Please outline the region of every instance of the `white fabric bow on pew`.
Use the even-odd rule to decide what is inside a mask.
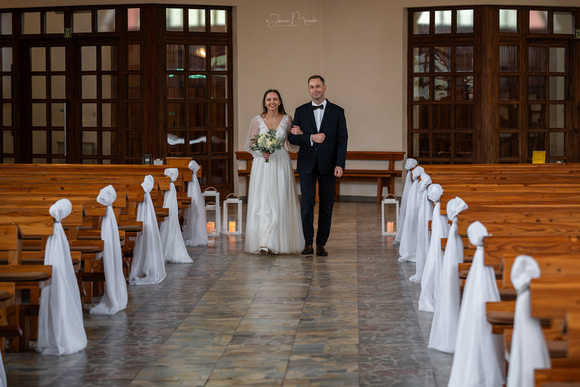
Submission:
[[[179,174],[178,168],[166,168],[164,174],[170,178],[170,189],[164,193],[164,202],[163,207],[168,209],[168,216],[160,225],[160,233],[165,261],[171,263],[191,263],[193,262],[188,253],[183,238],[179,221],[179,217],[176,190],[174,182]]]
[[[463,262],[463,253],[464,247],[462,238],[458,234],[458,222],[457,215],[469,207],[461,198],[457,197],[448,201],[446,209],[448,220],[452,222],[448,235],[445,251],[443,257],[439,284],[439,292],[435,302],[435,308],[432,323],[428,347],[444,352],[453,353],[455,348],[460,306],[460,287],[458,273],[458,264]]]
[[[519,255],[516,259],[511,270],[511,281],[517,292],[517,296],[511,347],[509,358],[509,365],[507,383],[507,387],[534,386],[534,369],[540,369],[551,368],[549,353],[539,320],[530,316],[530,295],[529,286],[531,279],[540,277],[540,269],[536,261],[531,256]]]
[[[410,281],[417,283],[421,282],[424,267],[429,247],[430,240],[429,223],[432,217],[433,206],[428,197],[428,188],[431,183],[431,178],[427,173],[421,174],[419,186],[417,194],[417,206],[418,210],[417,217],[416,239],[417,237],[415,258],[416,266],[416,273],[410,277]]]
[[[502,386],[505,382],[505,363],[503,351],[503,335],[492,334],[491,327],[486,318],[486,303],[500,301],[494,270],[492,266],[485,266],[483,260],[484,256],[483,239],[489,235],[484,225],[478,221],[469,225],[467,232],[470,243],[477,248],[465,283],[460,312],[457,333],[455,352],[448,387],[493,387]]]
[[[434,203],[431,231],[431,238],[427,255],[421,281],[421,291],[418,303],[418,309],[422,311],[433,312],[436,298],[439,290],[443,253],[441,247],[441,240],[447,233],[447,218],[440,215],[440,198],[443,192],[441,185],[437,184],[431,184],[428,189],[428,197],[430,201]]]
[[[197,162],[193,160],[189,164],[189,168],[192,172],[192,181],[188,183],[188,190],[187,194],[191,199],[190,207],[187,209],[184,221],[183,231],[182,235],[186,246],[204,246],[208,244],[208,240],[205,215],[205,204],[202,195],[199,182],[197,178],[197,173],[200,168]]]
[[[101,190],[97,198],[98,202],[106,207],[106,214],[102,221],[101,228],[101,238],[104,242],[103,262],[105,277],[105,292],[99,304],[89,311],[92,314],[107,314],[111,315],[126,308],[128,300],[127,286],[123,270],[123,256],[121,246],[117,220],[113,208],[113,204],[117,197],[116,192],[113,186],[109,185]]]
[[[75,353],[87,347],[87,339],[83,324],[82,308],[79,289],[71,258],[70,247],[62,225],[61,221],[71,213],[72,205],[68,199],[61,199],[51,206],[49,212],[54,217],[53,235],[49,236],[46,243],[44,265],[52,265],[52,273],[51,284],[42,288],[39,314],[37,350],[43,355],[61,355]]]
[[[155,210],[150,194],[154,184],[154,180],[151,175],[147,175],[141,185],[145,192],[144,201],[138,205],[137,220],[142,222],[142,230],[136,238],[129,280],[130,285],[142,285],[157,284],[163,281],[166,276],[162,246]]]
[[[405,220],[407,204],[408,195],[413,182],[411,170],[417,166],[417,161],[412,158],[408,158],[405,164],[405,168],[407,172],[404,186],[401,199],[401,203],[399,213],[399,219],[397,228],[397,232],[393,244],[398,245],[401,240],[402,228],[403,230]]]
[[[7,386],[7,382],[6,375],[3,363],[3,360],[0,353],[0,387],[5,387]]]
[[[399,262],[404,262],[406,261],[415,262],[416,246],[417,239],[416,238],[418,204],[418,198],[419,178],[424,171],[424,169],[420,166],[416,166],[412,172],[412,177],[413,183],[410,189],[407,200],[405,219],[401,236],[401,242],[399,246],[399,253],[400,255]]]

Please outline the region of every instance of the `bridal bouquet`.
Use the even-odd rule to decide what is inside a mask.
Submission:
[[[254,151],[273,153],[277,150],[281,149],[282,144],[276,137],[276,130],[271,128],[268,132],[260,134],[252,140],[250,145],[250,149]],[[265,162],[267,163],[270,161],[266,158]]]

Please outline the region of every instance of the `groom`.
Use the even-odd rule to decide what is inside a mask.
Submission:
[[[313,75],[308,80],[308,90],[312,101],[297,108],[294,115],[293,126],[288,137],[289,142],[300,146],[297,161],[297,171],[299,175],[301,191],[301,212],[305,246],[302,254],[313,254],[314,227],[313,227],[316,186],[318,181],[319,199],[319,213],[316,240],[316,254],[320,256],[328,256],[325,246],[330,232],[336,179],[342,176],[345,165],[348,135],[344,110],[340,107],[325,99],[326,84],[321,75]]]

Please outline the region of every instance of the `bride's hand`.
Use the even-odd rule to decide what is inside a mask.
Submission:
[[[265,160],[268,160],[271,154],[272,153],[264,152],[263,151],[263,156]]]
[[[291,133],[294,135],[299,135],[303,134],[303,132],[299,126],[295,125],[291,128]]]

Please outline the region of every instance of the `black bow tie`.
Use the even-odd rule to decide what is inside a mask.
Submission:
[[[324,105],[320,105],[316,106],[317,105],[312,105],[312,110],[320,109],[324,109]]]

